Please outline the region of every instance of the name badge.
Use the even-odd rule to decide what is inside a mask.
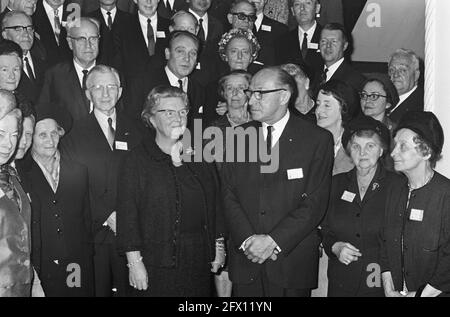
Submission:
[[[265,25],[261,25],[262,32],[263,31],[271,32],[271,26]]]
[[[298,169],[293,169],[287,170],[287,172],[288,180],[301,179],[303,178],[303,172],[302,168],[296,168]]]
[[[352,203],[354,200],[356,196],[356,195],[357,194],[353,193],[347,191],[344,191],[344,192],[341,198],[342,200]]]
[[[203,106],[201,106],[198,111],[199,114],[202,114],[203,112]]]
[[[128,151],[128,147],[127,142],[116,141],[115,144],[115,148],[118,150]]]
[[[165,32],[163,31],[157,31],[157,36],[156,34],[157,38],[166,38]]]
[[[319,48],[318,43],[314,43],[310,42],[312,43],[308,43],[308,49],[318,50]]]
[[[201,65],[199,61],[196,66],[196,69],[201,70]]]
[[[415,209],[411,209],[410,220],[415,221],[422,222],[423,220],[423,216],[424,210]]]
[[[0,191],[0,197],[1,199],[4,195],[5,197],[5,194],[1,188]]]

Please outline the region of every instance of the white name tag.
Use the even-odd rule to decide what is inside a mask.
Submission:
[[[0,191],[0,197],[1,199],[4,195],[5,197],[5,194],[1,188]]]
[[[308,43],[308,49],[318,50],[319,48],[318,43],[314,43],[310,42],[312,43]]]
[[[411,209],[410,220],[415,221],[422,222],[423,220],[423,216],[424,210],[415,209]]]
[[[303,177],[303,172],[302,168],[296,168],[298,169],[293,169],[287,170],[287,175],[289,180],[300,179],[304,178]]]
[[[354,200],[356,196],[356,195],[357,194],[353,193],[347,191],[344,191],[344,192],[341,198],[342,200],[352,203]]]
[[[165,32],[163,31],[157,31],[157,36],[156,34],[157,38],[166,38]]]
[[[115,143],[115,147],[117,150],[121,150],[128,151],[128,147],[127,142],[116,141]]]
[[[201,106],[198,111],[198,113],[202,114],[203,112],[203,106]]]
[[[200,61],[198,64],[197,62],[196,69],[200,70],[201,68],[201,66]]]
[[[271,26],[265,25],[261,25],[262,32],[263,31],[271,32]]]

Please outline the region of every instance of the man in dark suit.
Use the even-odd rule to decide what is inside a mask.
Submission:
[[[74,57],[72,61],[61,62],[48,70],[45,75],[43,86],[36,109],[39,115],[42,106],[51,103],[63,108],[70,113],[74,121],[79,119],[85,116],[93,110],[85,94],[86,87],[85,82],[87,74],[95,65],[99,49],[99,30],[97,24],[89,18],[82,17],[80,21],[79,27],[75,26],[69,27],[67,40]]]
[[[132,84],[128,88],[125,98],[125,112],[132,118],[139,120],[145,100],[151,89],[157,86],[162,85],[178,87],[188,94],[190,105],[190,109],[188,119],[188,128],[192,127],[193,119],[202,117],[202,113],[205,100],[205,95],[204,88],[196,81],[190,77],[197,61],[198,49],[200,44],[198,38],[194,35],[186,31],[176,31],[170,34],[169,45],[165,52],[167,62],[166,66],[156,69],[144,69]]]
[[[341,24],[335,23],[330,23],[323,27],[320,39],[320,49],[324,64],[323,69],[314,76],[312,87],[314,97],[316,97],[320,86],[331,79],[334,79],[342,81],[349,85],[357,92],[361,91],[365,79],[363,75],[352,67],[350,64],[345,61],[344,54],[348,47],[348,40],[345,29]]]
[[[167,46],[168,29],[170,21],[157,15],[157,8],[159,0],[134,0],[138,7],[138,13],[132,17],[128,27],[124,28],[119,36],[120,41],[117,49],[118,55],[114,64],[125,76],[127,83],[135,77],[148,63],[155,67],[160,67],[165,64],[164,55],[164,50]]]
[[[211,82],[217,78],[216,68],[218,61],[218,43],[224,31],[223,26],[219,20],[209,14],[208,11],[211,5],[211,0],[187,0],[189,4],[189,12],[193,14],[198,23],[198,32],[197,34],[201,42],[201,49],[196,68],[191,76],[206,87]]]
[[[266,66],[272,66],[277,64],[275,55],[277,48],[276,43],[282,36],[288,32],[288,29],[286,25],[270,18],[264,14],[264,8],[268,0],[249,0],[256,7],[256,20],[254,24],[253,32],[256,36],[261,47],[256,61]]]
[[[224,202],[224,212],[230,235],[229,260],[229,270],[235,296],[241,297],[282,296],[310,296],[310,290],[317,286],[320,236],[317,228],[326,211],[331,182],[331,174],[333,163],[333,142],[331,134],[301,118],[293,115],[288,110],[289,102],[295,90],[295,83],[290,75],[278,68],[273,67],[261,70],[253,77],[248,92],[251,115],[255,121],[242,126],[250,137],[244,151],[252,160],[247,156],[245,161],[224,162],[222,173],[222,186]],[[269,166],[266,159],[262,153],[269,154]],[[241,150],[234,155],[243,155]]]
[[[289,7],[297,22],[298,27],[281,37],[276,47],[277,53],[277,61],[279,64],[292,63],[304,66],[311,80],[313,80],[315,73],[323,70],[323,62],[319,47],[320,34],[323,28],[316,22],[316,16],[320,11],[321,7],[318,0],[307,1],[301,0],[289,0]]]
[[[117,295],[123,295],[128,283],[128,277],[125,257],[120,257],[116,249],[116,209],[117,187],[117,176],[123,157],[141,141],[141,133],[134,122],[116,109],[117,102],[122,94],[122,90],[119,75],[115,69],[102,65],[97,65],[90,72],[87,79],[87,86],[86,95],[93,105],[93,113],[75,122],[70,135],[62,142],[62,152],[75,161],[84,165],[88,168],[91,208],[94,232],[95,250],[94,264],[95,272],[96,296],[107,297],[114,295],[113,288],[117,289]]]
[[[30,16],[21,11],[11,11],[6,14],[2,22],[2,34],[3,38],[13,41],[21,47],[23,55],[22,58],[23,64],[21,76],[17,91],[34,104],[37,102],[43,83],[43,78],[46,67],[45,52],[42,52],[39,46],[35,46],[32,20]]]
[[[66,40],[67,33],[65,27],[68,14],[66,9],[67,5],[64,0],[38,0],[35,12],[33,16],[33,23],[37,36],[41,41],[47,53],[47,61],[50,66],[62,61],[70,60],[72,57],[71,51]]]
[[[114,58],[116,54],[117,43],[121,40],[117,39],[121,30],[125,29],[130,22],[131,18],[130,14],[117,8],[117,0],[98,0],[100,8],[87,15],[94,18],[100,22],[100,34],[99,55],[97,59],[97,64],[112,65],[114,62]]]
[[[173,14],[181,10],[185,10],[185,12],[188,8],[188,5],[187,0],[161,0],[158,5],[158,9],[157,11],[158,15],[164,18],[169,19],[173,16]]]
[[[409,111],[423,111],[424,107],[424,89],[422,84],[419,84],[420,70],[418,56],[412,50],[404,49],[398,49],[390,58],[388,65],[389,65],[389,75],[397,90],[400,100],[398,104],[393,106],[389,113],[389,117],[393,122],[398,123],[405,113]]]

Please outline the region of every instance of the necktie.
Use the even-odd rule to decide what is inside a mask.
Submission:
[[[206,42],[205,41],[205,34],[203,26],[203,20],[201,17],[199,20],[199,30],[197,35],[201,42],[202,43]]]
[[[301,52],[303,60],[304,61],[305,61],[308,50],[308,36],[306,32],[305,31],[302,44],[301,48]]]
[[[184,91],[183,88],[183,81],[180,79],[178,80],[179,88]]]
[[[168,12],[172,13],[172,8],[170,4],[170,1],[168,0],[164,1],[166,2],[166,7],[168,11]]]
[[[109,143],[111,148],[114,149],[115,134],[115,130],[112,124],[113,122],[112,118],[110,117],[109,116],[107,120],[109,128],[108,131],[108,143]]]
[[[54,12],[54,23],[55,31],[54,29],[55,35],[55,37],[58,44],[59,46],[59,38],[61,31],[61,22],[60,22],[58,9],[55,9]]]
[[[113,21],[112,20],[111,12],[108,11],[107,14],[108,15],[107,22],[109,30],[112,30]]]
[[[266,140],[267,150],[267,154],[271,155],[272,144],[272,140],[273,126],[267,126],[267,136]]]
[[[328,68],[325,68],[321,75],[321,80],[320,85],[322,85],[326,83],[327,81],[327,76]]]
[[[148,50],[149,56],[153,56],[155,52],[155,45],[154,32],[153,28],[151,24],[151,19],[147,19],[147,32],[148,46]]]
[[[83,92],[83,94],[86,89],[87,89],[86,84],[87,75],[89,71],[89,70],[84,69],[82,72],[83,72],[82,86]]]
[[[33,71],[29,62],[28,57],[24,57],[24,62],[29,79],[33,82],[35,81],[35,77]]]

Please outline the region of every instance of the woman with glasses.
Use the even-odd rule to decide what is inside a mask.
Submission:
[[[220,207],[220,198],[217,175],[214,165],[193,159],[196,153],[184,147],[180,140],[186,128],[189,105],[187,96],[180,88],[161,86],[157,86],[148,94],[142,114],[142,120],[152,130],[141,145],[130,151],[125,159],[119,179],[117,220],[119,249],[127,255],[131,296],[174,296],[178,297],[211,296],[212,272],[216,272],[224,263],[224,257],[223,234],[223,222]]]
[[[374,73],[367,78],[360,93],[361,108],[363,113],[367,116],[369,116],[385,124],[391,133],[395,128],[394,124],[387,115],[387,112],[394,107],[399,101],[399,97],[396,88],[387,76],[379,73]]]

